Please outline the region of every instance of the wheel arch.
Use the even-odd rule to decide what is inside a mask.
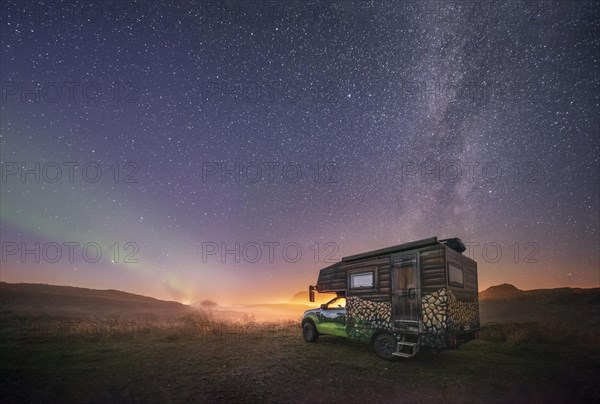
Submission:
[[[312,323],[317,331],[318,332],[317,322],[311,317],[310,316],[302,319],[301,326],[303,326],[307,323],[309,322]]]
[[[385,329],[376,329],[371,336],[369,342],[369,344],[373,344],[378,336],[382,334],[388,334],[392,336],[398,340],[398,338],[391,330]]]

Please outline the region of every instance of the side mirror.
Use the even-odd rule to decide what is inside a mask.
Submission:
[[[327,305],[325,304],[321,304],[320,307],[322,310],[326,310],[327,309]]]
[[[310,287],[309,285],[309,298],[310,302],[314,302],[315,300],[315,295],[314,293],[315,287],[311,285]]]

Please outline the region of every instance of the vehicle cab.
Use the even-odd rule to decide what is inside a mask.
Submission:
[[[305,311],[302,318],[303,335],[305,340],[309,342],[313,342],[317,340],[319,335],[329,335],[347,337],[346,326],[346,298],[343,296],[338,296],[318,308]]]

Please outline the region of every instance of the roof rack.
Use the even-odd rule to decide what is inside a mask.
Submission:
[[[466,249],[466,248],[464,244],[459,238],[450,238],[448,239],[444,239],[439,242],[444,244],[450,248],[462,254]]]

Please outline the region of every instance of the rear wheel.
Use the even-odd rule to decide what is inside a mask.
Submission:
[[[303,324],[302,328],[303,334],[305,341],[310,342],[316,342],[318,339],[318,332],[315,325],[312,321],[308,321]]]
[[[390,334],[386,333],[383,333],[376,336],[374,343],[374,347],[377,354],[381,357],[387,360],[395,359],[394,352],[396,352],[397,344],[396,338]]]

